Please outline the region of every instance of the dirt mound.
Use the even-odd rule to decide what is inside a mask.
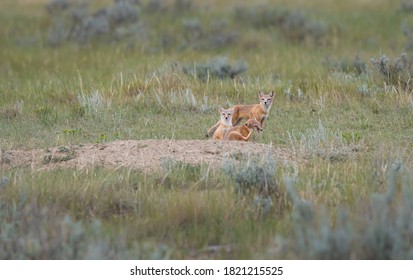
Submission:
[[[96,166],[100,166],[113,169],[123,167],[140,169],[146,171],[150,171],[160,168],[163,161],[167,159],[171,159],[192,164],[200,164],[204,163],[214,165],[222,163],[223,158],[230,156],[261,154],[270,152],[274,158],[280,161],[295,161],[292,152],[285,149],[274,147],[270,145],[260,144],[249,142],[238,142],[203,140],[130,140],[126,141],[117,141],[109,143],[80,145],[56,147],[45,149],[23,150],[12,150],[4,152],[2,156],[1,164],[3,168],[9,168],[25,166],[30,166],[34,169],[51,169],[61,167],[83,169]]]

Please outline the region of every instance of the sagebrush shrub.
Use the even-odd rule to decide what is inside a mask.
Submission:
[[[310,19],[303,11],[291,10],[265,5],[257,5],[250,8],[238,7],[235,11],[235,19],[243,23],[248,23],[257,28],[277,28],[285,39],[292,42],[300,43],[306,41],[312,41],[317,43],[321,43],[323,38],[327,35],[328,27],[324,21]]]
[[[412,13],[413,11],[413,3],[412,1],[408,1],[404,0],[406,1],[400,1],[400,11],[403,12],[408,13]]]
[[[334,211],[323,206],[318,206],[319,210],[315,209],[313,205],[301,199],[295,191],[291,181],[287,181],[286,185],[293,203],[292,226],[292,235],[278,239],[279,243],[281,256],[288,254],[290,258],[310,259],[411,259],[413,255],[413,243],[411,239],[413,235],[413,194],[412,190],[413,176],[412,169],[398,160],[386,164],[385,183],[386,190],[381,193],[373,193],[369,197],[358,200],[353,208],[342,206]]]
[[[123,0],[115,0],[112,5],[91,13],[86,2],[79,3],[75,3],[63,0],[53,0],[46,5],[47,9],[51,17],[51,24],[48,30],[47,41],[50,46],[58,46],[65,42],[74,42],[80,44],[86,44],[94,41],[109,42],[119,39],[120,30],[128,30],[123,32],[128,38],[135,29],[134,27],[139,18],[140,12],[139,1]]]
[[[210,78],[215,78],[222,79],[229,78],[233,79],[249,69],[246,62],[242,60],[235,61],[233,64],[230,64],[227,57],[216,57],[203,64],[201,63],[194,63],[194,65],[183,65],[182,69],[184,73],[200,79],[206,81]]]
[[[76,220],[68,214],[57,214],[57,206],[40,207],[35,199],[31,200],[23,189],[15,202],[0,200],[0,259],[70,259],[151,259],[168,258],[170,253],[164,245],[154,246],[147,244],[128,244],[124,237],[111,238],[105,231],[99,220],[86,223]]]
[[[233,30],[229,30],[226,22],[224,21],[217,21],[212,23],[207,40],[206,44],[207,48],[220,48],[224,47],[229,46],[238,42],[240,36],[238,32],[238,31]]]
[[[277,168],[276,161],[269,155],[261,157],[255,156],[241,155],[241,160],[234,158],[229,158],[224,161],[223,166],[223,171],[235,182],[235,192],[242,194],[260,194],[267,197],[278,193],[279,189],[276,173]]]
[[[324,21],[320,21],[310,20],[303,13],[298,11],[288,12],[280,26],[280,29],[282,33],[284,38],[286,38],[290,41],[297,42],[303,42],[308,39],[310,39],[316,42],[321,42],[321,39],[326,35],[327,31],[327,27]]]
[[[100,110],[110,106],[111,102],[104,99],[104,98],[99,92],[95,91],[90,95],[80,94],[76,97],[79,103],[84,110],[89,113],[93,113],[95,114],[99,112]]]
[[[201,23],[199,19],[196,18],[192,19],[184,19],[182,23],[183,29],[183,33],[184,41],[181,45],[181,48],[187,48],[189,47],[197,50],[202,49],[221,48],[229,46],[236,43],[239,39],[239,35],[237,31],[231,30],[228,27],[226,21],[215,21],[208,27],[204,27]]]
[[[192,6],[192,0],[175,0],[172,5],[167,5],[167,1],[157,0],[148,0],[146,6],[143,8],[149,13],[170,13],[179,14],[184,13],[190,11],[190,10]]]
[[[383,82],[389,85],[397,86],[407,91],[410,91],[412,87],[412,82],[413,68],[412,57],[408,58],[406,53],[402,53],[400,57],[397,58],[392,61],[389,60],[386,55],[382,55],[381,57],[372,59],[371,62],[375,70]]]
[[[45,7],[46,7],[47,12],[50,14],[54,14],[54,13],[63,11],[69,8],[70,6],[70,1],[68,0],[52,0],[48,2],[47,2]]]
[[[328,70],[333,71],[337,71],[347,73],[354,73],[355,75],[359,75],[365,73],[367,73],[368,69],[368,66],[357,54],[353,60],[334,60],[328,57],[326,58],[325,59],[322,63]]]

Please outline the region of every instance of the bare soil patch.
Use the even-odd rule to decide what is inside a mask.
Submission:
[[[231,156],[250,155],[257,155],[270,153],[275,160],[282,161],[296,162],[297,160],[291,150],[274,147],[270,145],[246,142],[203,140],[128,140],[126,141],[118,141],[107,143],[78,145],[59,147],[54,147],[46,149],[22,150],[11,150],[3,152],[1,159],[2,168],[8,169],[18,167],[29,166],[37,170],[43,169],[48,170],[56,168],[67,168],[86,169],[92,167],[102,167],[115,169],[124,167],[146,171],[152,171],[161,168],[163,161],[170,159],[196,165],[201,164],[218,165],[222,164],[224,158]]]

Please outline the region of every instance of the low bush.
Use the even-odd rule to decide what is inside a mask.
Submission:
[[[386,55],[382,55],[381,57],[372,59],[371,62],[373,66],[376,73],[378,74],[379,80],[383,82],[388,85],[393,85],[407,91],[410,91],[412,87],[412,80],[413,68],[412,57],[408,58],[407,54],[403,53],[401,56],[391,61],[389,59]]]
[[[334,60],[328,57],[326,58],[325,59],[322,63],[328,70],[336,72],[352,73],[356,75],[358,75],[369,72],[368,71],[368,66],[357,54],[354,59],[355,60]]]
[[[197,50],[202,49],[221,48],[229,46],[234,44],[238,41],[239,37],[239,33],[235,31],[229,29],[225,21],[217,21],[212,23],[209,27],[205,28],[198,19],[184,19],[182,23],[183,29],[183,33],[184,41],[179,48],[183,49],[189,47]]]
[[[102,110],[111,106],[111,104],[110,100],[105,100],[105,98],[98,92],[96,91],[89,95],[83,94],[79,94],[77,97],[79,104],[84,111],[90,114],[96,114]]]
[[[136,37],[133,33],[140,34],[140,28],[136,28],[140,13],[140,7],[135,1],[121,0],[114,1],[113,5],[101,9],[92,13],[89,12],[89,8],[85,2],[78,4],[64,0],[53,0],[48,3],[46,7],[51,17],[51,24],[48,30],[47,41],[50,46],[55,47],[60,45],[65,42],[73,42],[84,45],[94,41],[110,42],[125,38]]]
[[[329,31],[326,22],[319,20],[313,20],[302,11],[294,10],[289,10],[285,8],[277,8],[273,6],[261,5],[257,5],[250,8],[238,7],[235,12],[235,19],[243,23],[247,23],[256,28],[276,28],[286,40],[297,43],[300,43],[308,41],[312,41],[320,44]]]
[[[112,236],[106,233],[104,227],[99,220],[95,219],[89,223],[78,221],[68,214],[56,215],[58,206],[40,207],[35,200],[29,200],[27,194],[22,190],[16,201],[4,201],[0,196],[0,259],[116,259],[153,259],[168,258],[169,254],[168,248],[162,245],[155,246],[149,243],[144,244],[127,244],[125,238]]]
[[[158,14],[163,13],[172,13],[175,15],[188,12],[191,10],[192,4],[192,0],[176,0],[171,4],[168,3],[168,1],[156,0],[148,0],[145,5],[143,5],[145,12],[150,13],[154,13]]]
[[[198,78],[204,81],[206,81],[211,78],[225,79],[229,78],[233,79],[237,77],[248,69],[248,66],[246,62],[242,60],[235,61],[233,64],[230,64],[227,57],[216,57],[205,63],[197,63],[195,62],[193,66],[187,65],[183,65],[182,69],[185,74]]]
[[[276,162],[269,155],[261,157],[245,155],[240,155],[240,158],[230,158],[225,161],[223,165],[223,171],[234,181],[235,191],[237,193],[245,195],[253,193],[262,195],[266,197],[271,196],[279,192],[278,182],[276,176]]]
[[[412,13],[413,11],[413,3],[412,1],[404,0],[405,1],[400,1],[400,6],[399,10],[402,12],[407,13]]]
[[[360,199],[352,209],[343,206],[333,211],[321,206],[317,211],[313,206],[303,200],[296,194],[291,180],[286,183],[294,205],[291,236],[278,239],[278,257],[284,257],[303,259],[411,259],[413,255],[413,245],[411,238],[413,231],[411,225],[413,221],[413,193],[411,188],[413,181],[412,170],[401,162],[397,160],[387,164],[385,190],[381,193],[374,193],[365,199]]]

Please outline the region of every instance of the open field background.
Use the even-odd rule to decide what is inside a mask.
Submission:
[[[268,259],[413,259],[413,80],[413,2],[384,0],[208,1],[189,0],[89,1],[84,5],[82,1],[2,0],[0,8],[0,259],[7,259],[171,259]],[[271,91],[277,93],[263,133],[255,134],[251,143],[220,143],[206,139],[205,132],[219,119],[218,106],[258,103],[258,91]]]

